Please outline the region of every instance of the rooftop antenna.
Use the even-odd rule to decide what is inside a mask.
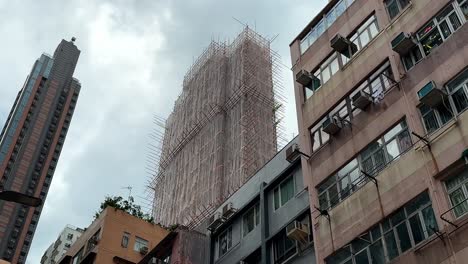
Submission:
[[[121,187],[121,189],[128,189],[129,192],[128,199],[131,197],[132,186],[128,186],[124,187]]]
[[[232,17],[232,18],[245,27],[248,27],[248,25],[242,22],[238,19],[234,17]]]

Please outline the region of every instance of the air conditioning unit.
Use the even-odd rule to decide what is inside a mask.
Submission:
[[[371,95],[361,90],[360,91],[351,97],[353,105],[362,110],[364,110],[367,106],[373,102]]]
[[[141,253],[139,254],[146,255],[148,252],[148,247],[144,246],[145,247],[141,247],[139,251]]]
[[[308,86],[312,83],[312,79],[316,76],[314,76],[309,72],[305,70],[300,70],[296,75],[296,82],[297,82],[304,86]]]
[[[430,82],[422,87],[417,93],[420,102],[432,108],[440,104],[445,98],[447,96],[445,91],[442,90],[437,87],[434,81],[430,81]]]
[[[402,32],[394,38],[391,42],[392,50],[400,54],[400,55],[404,55],[408,53],[412,47],[416,45],[413,40],[413,38],[410,34],[403,32]]]
[[[357,45],[352,42],[339,34],[338,34],[334,36],[330,42],[331,47],[336,51],[348,57],[348,58],[351,57],[352,53],[355,53],[357,50]]]
[[[223,220],[221,216],[221,212],[215,212],[215,214],[214,215],[210,217],[209,222],[208,230],[213,231],[217,229],[223,222]]]
[[[233,204],[230,202],[223,206],[222,211],[222,216],[224,219],[225,220],[229,219],[237,211],[234,207],[233,209]]]
[[[300,153],[299,146],[298,144],[293,144],[287,148],[286,151],[286,160],[291,163],[292,163],[300,157]]]
[[[341,121],[334,117],[329,117],[323,122],[322,126],[322,130],[326,133],[330,135],[334,135],[338,133],[342,127],[342,125]]]
[[[294,221],[287,225],[286,229],[287,237],[294,240],[301,242],[306,242],[308,241],[309,231],[309,226],[298,221]]]

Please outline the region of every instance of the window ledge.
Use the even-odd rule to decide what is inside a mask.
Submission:
[[[237,243],[237,244],[231,247],[226,253],[219,257],[215,260],[215,263],[219,263],[221,261],[232,252],[239,247],[240,247],[240,243]]]
[[[408,5],[402,10],[400,12],[397,16],[390,20],[390,22],[386,28],[384,29],[387,30],[393,26],[400,18],[401,17],[407,13],[409,9],[412,9],[413,5],[413,1],[410,1]]]

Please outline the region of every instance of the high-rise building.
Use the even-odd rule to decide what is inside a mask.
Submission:
[[[293,41],[290,46],[295,83],[295,94],[300,136],[300,150],[308,156],[302,155],[303,176],[309,190],[317,263],[337,264],[348,263],[467,263],[468,242],[468,166],[468,35],[468,0],[331,0]]]
[[[81,84],[73,76],[80,52],[75,45],[74,38],[70,41],[62,40],[56,49],[53,56],[43,54],[35,63],[23,87],[19,92],[0,136],[0,188],[4,190],[12,190],[38,197],[45,200],[64,142],[71,120],[80,90]],[[24,263],[43,207],[31,208],[10,202],[0,201],[0,257],[13,263]]]
[[[66,252],[82,234],[86,230],[69,225],[67,225],[62,231],[59,235],[55,242],[51,244],[47,250],[44,253],[41,259],[41,264],[53,264],[58,263],[63,256]]]
[[[232,43],[212,42],[190,69],[184,79],[182,92],[176,101],[173,111],[166,122],[164,134],[161,138],[162,149],[160,154],[159,167],[152,184],[155,194],[154,210],[156,221],[165,225],[182,224],[193,227],[210,215],[224,200],[244,183],[276,153],[277,145],[276,139],[277,109],[282,106],[275,101],[274,56],[270,49],[270,42],[247,27]]]

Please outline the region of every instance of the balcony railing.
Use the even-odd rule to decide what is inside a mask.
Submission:
[[[456,228],[458,228],[461,226],[458,224],[456,224],[451,220],[446,217],[448,214],[452,213],[455,218],[458,219],[468,214],[468,198],[466,198],[446,211],[440,215],[440,218],[444,221],[448,223]],[[468,223],[468,222],[464,223],[463,224],[463,225],[467,223]]]

